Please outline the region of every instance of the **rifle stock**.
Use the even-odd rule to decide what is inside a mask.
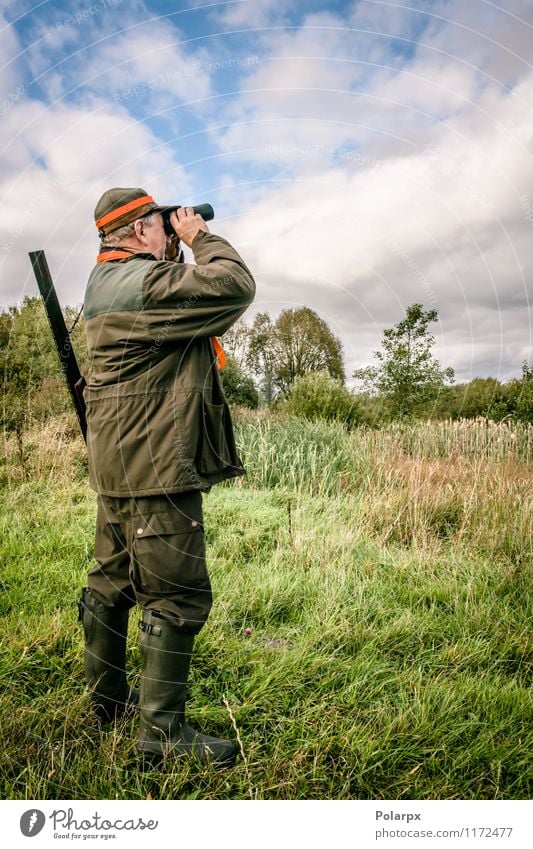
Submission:
[[[80,372],[70,337],[57,296],[44,251],[29,252],[30,259],[55,342],[61,365],[80,426],[84,440],[87,439],[87,428],[85,406],[83,395],[83,389],[85,381]]]

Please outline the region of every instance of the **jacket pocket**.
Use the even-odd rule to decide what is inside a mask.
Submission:
[[[115,389],[113,394],[93,390],[88,394],[87,407],[89,428],[88,451],[92,483],[99,492],[117,496],[140,492],[157,493],[189,482],[184,457],[178,454],[175,433],[173,400],[166,391],[124,394]]]
[[[197,459],[197,465],[201,474],[210,475],[219,473],[232,467],[240,470],[241,466],[236,449],[233,430],[229,408],[226,402],[218,404],[212,404],[202,397],[201,410],[201,421],[199,453]]]

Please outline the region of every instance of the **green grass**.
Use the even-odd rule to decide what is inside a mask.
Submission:
[[[49,442],[48,458],[35,440],[28,481],[19,480],[12,455],[6,454],[1,502],[3,648],[1,657],[0,766],[2,798],[417,799],[519,799],[531,797],[533,706],[531,690],[531,466],[519,457],[467,456],[445,460],[421,440],[411,453],[388,434],[346,434],[336,427],[248,418],[238,430],[250,472],[246,481],[214,488],[204,501],[210,569],[216,597],[212,615],[196,642],[189,712],[191,722],[210,734],[239,735],[244,755],[233,769],[222,773],[181,760],[144,776],[136,770],[134,718],[100,730],[93,719],[83,686],[81,629],[76,620],[76,600],[91,561],[95,498],[85,483],[82,446],[67,440],[64,463]],[[136,627],[130,628],[129,663],[133,682],[141,670]]]

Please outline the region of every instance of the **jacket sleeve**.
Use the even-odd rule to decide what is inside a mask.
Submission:
[[[153,262],[143,281],[143,307],[148,323],[151,337],[155,339],[162,334],[166,342],[184,342],[197,337],[222,335],[236,322],[253,300],[255,293],[255,283],[251,273],[240,256],[224,238],[200,231],[191,244],[197,265],[163,261]]]

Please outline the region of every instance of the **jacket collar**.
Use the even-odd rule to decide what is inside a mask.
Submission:
[[[108,246],[103,246],[100,252],[97,256],[97,263],[124,260],[129,260],[136,257],[138,258],[155,260],[156,258],[150,252],[135,252],[127,248]]]

